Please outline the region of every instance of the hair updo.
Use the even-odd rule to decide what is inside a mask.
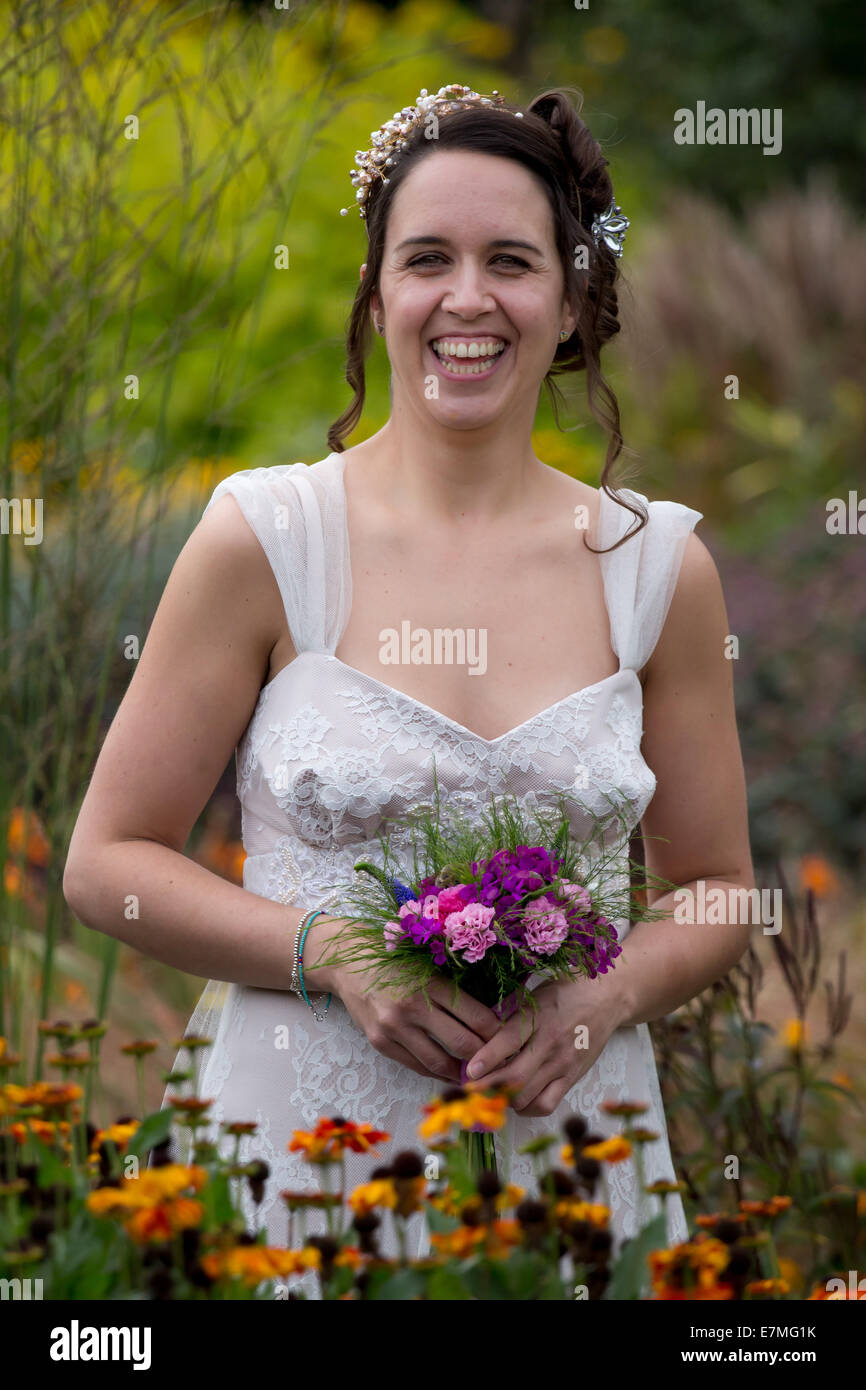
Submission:
[[[435,150],[461,149],[511,159],[527,168],[541,183],[553,212],[555,240],[564,273],[565,292],[579,313],[571,337],[558,345],[550,368],[544,379],[558,428],[561,395],[552,378],[565,373],[586,371],[589,411],[610,437],[600,484],[610,498],[633,513],[640,523],[609,549],[615,549],[648,523],[643,507],[615,494],[609,476],[622,447],[618,401],[600,370],[600,348],[620,331],[617,293],[618,259],[600,239],[597,243],[591,232],[594,217],[607,211],[614,196],[607,161],[598,142],[578,114],[566,89],[554,89],[538,96],[526,106],[503,102],[496,106],[469,105],[438,116],[438,138],[427,140],[423,122],[413,129],[388,174],[387,185],[377,178],[370,186],[365,206],[368,245],[366,271],[357,289],[347,329],[346,379],[355,398],[328,430],[328,446],[335,452],[343,452],[343,440],[360,420],[365,398],[365,362],[372,336],[370,301],[379,284],[389,210],[398,188],[418,162]],[[585,246],[587,270],[575,268],[577,248]]]

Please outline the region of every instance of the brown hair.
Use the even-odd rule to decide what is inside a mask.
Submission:
[[[435,150],[464,149],[511,159],[533,172],[545,190],[554,216],[555,238],[563,269],[566,291],[579,313],[572,337],[558,345],[553,362],[544,379],[557,425],[561,429],[557,407],[563,399],[553,377],[585,369],[589,410],[610,436],[600,485],[609,497],[639,518],[639,525],[609,549],[615,549],[648,523],[643,507],[617,495],[610,483],[610,472],[623,447],[618,402],[600,369],[600,347],[620,331],[617,294],[618,259],[602,241],[597,244],[591,233],[593,217],[608,210],[613,196],[607,158],[570,100],[567,89],[555,89],[539,95],[524,108],[505,102],[496,107],[468,105],[439,117],[437,140],[426,139],[424,124],[415,126],[389,172],[387,185],[377,179],[370,187],[365,206],[368,243],[366,271],[358,287],[347,328],[346,380],[355,392],[353,401],[328,430],[328,443],[333,452],[343,452],[343,438],[353,430],[361,415],[365,398],[365,362],[371,339],[370,300],[379,283],[389,210],[397,189],[424,156]],[[578,246],[587,248],[587,270],[576,270],[573,257]],[[523,111],[523,119],[504,119],[502,114]]]

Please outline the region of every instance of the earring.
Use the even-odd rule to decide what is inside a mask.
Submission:
[[[560,341],[563,342],[570,336],[567,330],[563,329],[560,333]]]
[[[380,323],[376,323],[375,325],[377,333],[381,335],[384,334],[384,325]]]

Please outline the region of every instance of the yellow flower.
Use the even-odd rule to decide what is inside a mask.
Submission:
[[[485,1094],[483,1090],[471,1090],[468,1086],[463,1097],[448,1102],[438,1101],[423,1107],[427,1117],[418,1127],[421,1137],[431,1139],[448,1133],[452,1126],[457,1125],[462,1129],[470,1130],[477,1125],[487,1130],[499,1129],[503,1125],[508,1102],[506,1094]]]
[[[378,1207],[393,1209],[397,1204],[397,1193],[392,1179],[388,1178],[371,1181],[358,1187],[350,1194],[349,1203],[353,1211],[359,1215],[364,1215]]]
[[[806,1040],[807,1028],[803,1020],[796,1018],[787,1020],[783,1027],[782,1034],[785,1045],[790,1049],[796,1051],[800,1050]]]
[[[613,1163],[617,1163],[629,1157],[632,1151],[632,1147],[629,1141],[620,1135],[616,1135],[598,1143],[585,1146],[581,1151],[583,1156]]]
[[[142,1210],[155,1207],[164,1202],[182,1196],[189,1188],[198,1193],[208,1180],[206,1170],[202,1167],[173,1164],[168,1164],[160,1167],[147,1169],[138,1176],[122,1178],[120,1185],[100,1188],[89,1194],[85,1201],[88,1209],[99,1215],[108,1215],[131,1210]]]
[[[246,1245],[209,1253],[202,1257],[201,1263],[207,1274],[214,1280],[222,1278],[241,1279],[247,1287],[254,1287],[266,1279],[302,1273],[308,1269],[319,1269],[321,1265],[321,1253],[316,1247],[305,1247],[299,1251],[254,1245]]]
[[[554,1215],[558,1220],[579,1221],[585,1221],[599,1229],[607,1228],[610,1217],[610,1210],[606,1205],[590,1203],[575,1197],[566,1197],[558,1200],[554,1208]]]

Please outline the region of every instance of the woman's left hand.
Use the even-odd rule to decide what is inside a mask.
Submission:
[[[592,979],[581,978],[545,982],[532,992],[538,1008],[534,1014],[530,1008],[518,1010],[468,1062],[468,1080],[483,1086],[506,1085],[515,1089],[509,1103],[516,1112],[528,1116],[549,1116],[601,1054],[610,1037],[627,1015],[626,1003],[612,973]]]

